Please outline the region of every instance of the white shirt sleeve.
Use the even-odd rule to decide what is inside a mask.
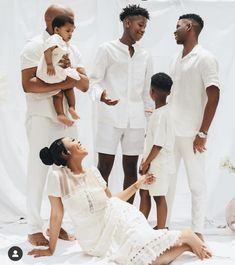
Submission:
[[[32,68],[38,66],[40,59],[43,53],[43,39],[38,36],[38,37],[33,39],[28,42],[24,48],[21,53],[20,59],[21,63],[21,70]]]
[[[218,63],[216,59],[212,54],[208,54],[207,56],[203,57],[199,65],[201,74],[204,84],[205,89],[208,87],[213,85],[218,87],[219,89],[219,80],[218,67]]]
[[[89,96],[90,94],[92,100],[95,101],[100,101],[101,94],[103,93],[102,82],[104,78],[106,71],[106,70],[108,63],[107,53],[104,46],[100,46],[98,49],[95,59],[93,67],[93,70],[90,76],[90,83]]]
[[[150,108],[150,109],[154,109],[154,103],[150,96],[150,90],[151,78],[153,74],[153,64],[152,59],[150,55],[149,53],[149,55],[147,65],[146,71],[144,84],[143,97],[144,105],[145,109]]]
[[[66,45],[62,38],[57,34],[53,34],[53,35],[49,37],[49,38],[45,40],[44,47],[44,51],[45,51],[50,48],[54,46],[61,47],[63,48],[67,46]]]
[[[96,167],[92,167],[92,170],[97,181],[101,187],[105,189],[107,187],[107,183],[106,182],[103,178],[101,174],[97,168]]]
[[[154,118],[153,116],[154,120],[151,127],[152,132],[153,136],[153,145],[154,145],[158,146],[163,147],[166,145],[167,137],[167,129],[166,131],[167,125],[167,120],[165,116],[166,115],[155,115],[155,113],[154,112],[155,117]]]
[[[61,197],[61,192],[60,183],[59,172],[55,170],[53,170],[49,173],[47,181],[47,194],[48,196]]]

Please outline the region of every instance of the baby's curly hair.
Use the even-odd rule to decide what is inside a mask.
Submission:
[[[149,20],[150,18],[149,13],[146,9],[141,7],[138,5],[129,5],[124,8],[123,9],[123,10],[120,15],[120,20],[123,21],[126,17],[131,16],[142,16]]]

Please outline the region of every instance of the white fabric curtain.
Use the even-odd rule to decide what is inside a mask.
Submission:
[[[119,20],[119,14],[122,8],[128,4],[137,3],[149,10],[151,17],[143,40],[141,44],[150,51],[153,57],[155,72],[162,71],[168,72],[168,67],[172,56],[183,47],[175,45],[173,34],[178,17],[185,13],[198,13],[204,19],[205,25],[200,37],[200,43],[216,55],[220,65],[221,97],[217,113],[209,134],[207,157],[208,203],[208,218],[215,219],[223,216],[225,205],[235,194],[235,176],[220,168],[220,161],[227,156],[231,158],[235,156],[234,148],[235,144],[234,136],[235,126],[235,106],[233,98],[235,94],[233,86],[233,74],[235,70],[235,23],[234,19],[235,1],[205,1],[178,0],[159,1],[155,0],[143,1],[108,0],[56,0],[57,3],[68,5],[75,11],[77,27],[73,37],[73,42],[77,44],[83,55],[84,63],[89,74],[92,68],[93,59],[98,45],[105,41],[118,38],[122,32],[122,26]],[[31,0],[0,0],[0,15],[2,23],[1,32],[0,88],[0,184],[0,221],[14,221],[21,216],[25,216],[25,200],[26,172],[28,148],[24,123],[25,109],[26,111],[25,97],[21,84],[19,59],[21,50],[28,39],[42,32],[44,28],[44,12],[49,5],[56,2],[48,0],[41,1]],[[77,91],[77,110],[82,119],[77,122],[80,139],[91,153],[90,158],[85,161],[87,165],[96,163],[96,157],[93,153],[93,139],[95,128],[95,110],[87,94]],[[122,181],[122,169],[119,150],[111,178],[110,186],[114,192],[121,189]],[[182,184],[176,192],[187,192],[190,199],[187,185]],[[179,175],[184,175],[183,167]]]

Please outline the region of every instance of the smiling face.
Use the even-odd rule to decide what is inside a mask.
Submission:
[[[184,44],[188,37],[188,34],[191,28],[191,26],[190,21],[185,19],[182,19],[178,21],[176,27],[176,31],[174,33],[177,44]]]
[[[133,41],[134,42],[139,41],[143,36],[145,32],[145,30],[147,23],[147,18],[146,18],[142,16],[134,16],[132,17],[127,17],[125,22],[125,28],[130,37]]]
[[[69,151],[71,156],[78,157],[82,159],[88,154],[87,150],[81,145],[80,141],[77,140],[73,138],[67,137],[65,139],[64,137],[62,141],[67,151]]]
[[[67,42],[71,39],[75,26],[73,24],[67,23],[63,26],[59,27],[55,27],[54,31],[55,33],[60,35],[65,42]]]

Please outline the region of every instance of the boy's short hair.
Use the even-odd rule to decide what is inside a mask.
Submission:
[[[55,17],[52,22],[52,25],[53,31],[55,27],[58,27],[59,28],[63,26],[67,23],[69,23],[73,25],[74,25],[74,21],[73,18],[70,17],[65,15],[59,15]]]
[[[120,20],[123,21],[126,17],[131,16],[142,16],[146,18],[146,19],[150,19],[149,14],[149,13],[146,9],[141,7],[138,5],[130,5],[126,6],[120,14]]]
[[[154,74],[151,78],[151,88],[157,91],[161,91],[167,93],[165,94],[169,94],[170,93],[173,82],[170,76],[165,73],[161,72]]]

